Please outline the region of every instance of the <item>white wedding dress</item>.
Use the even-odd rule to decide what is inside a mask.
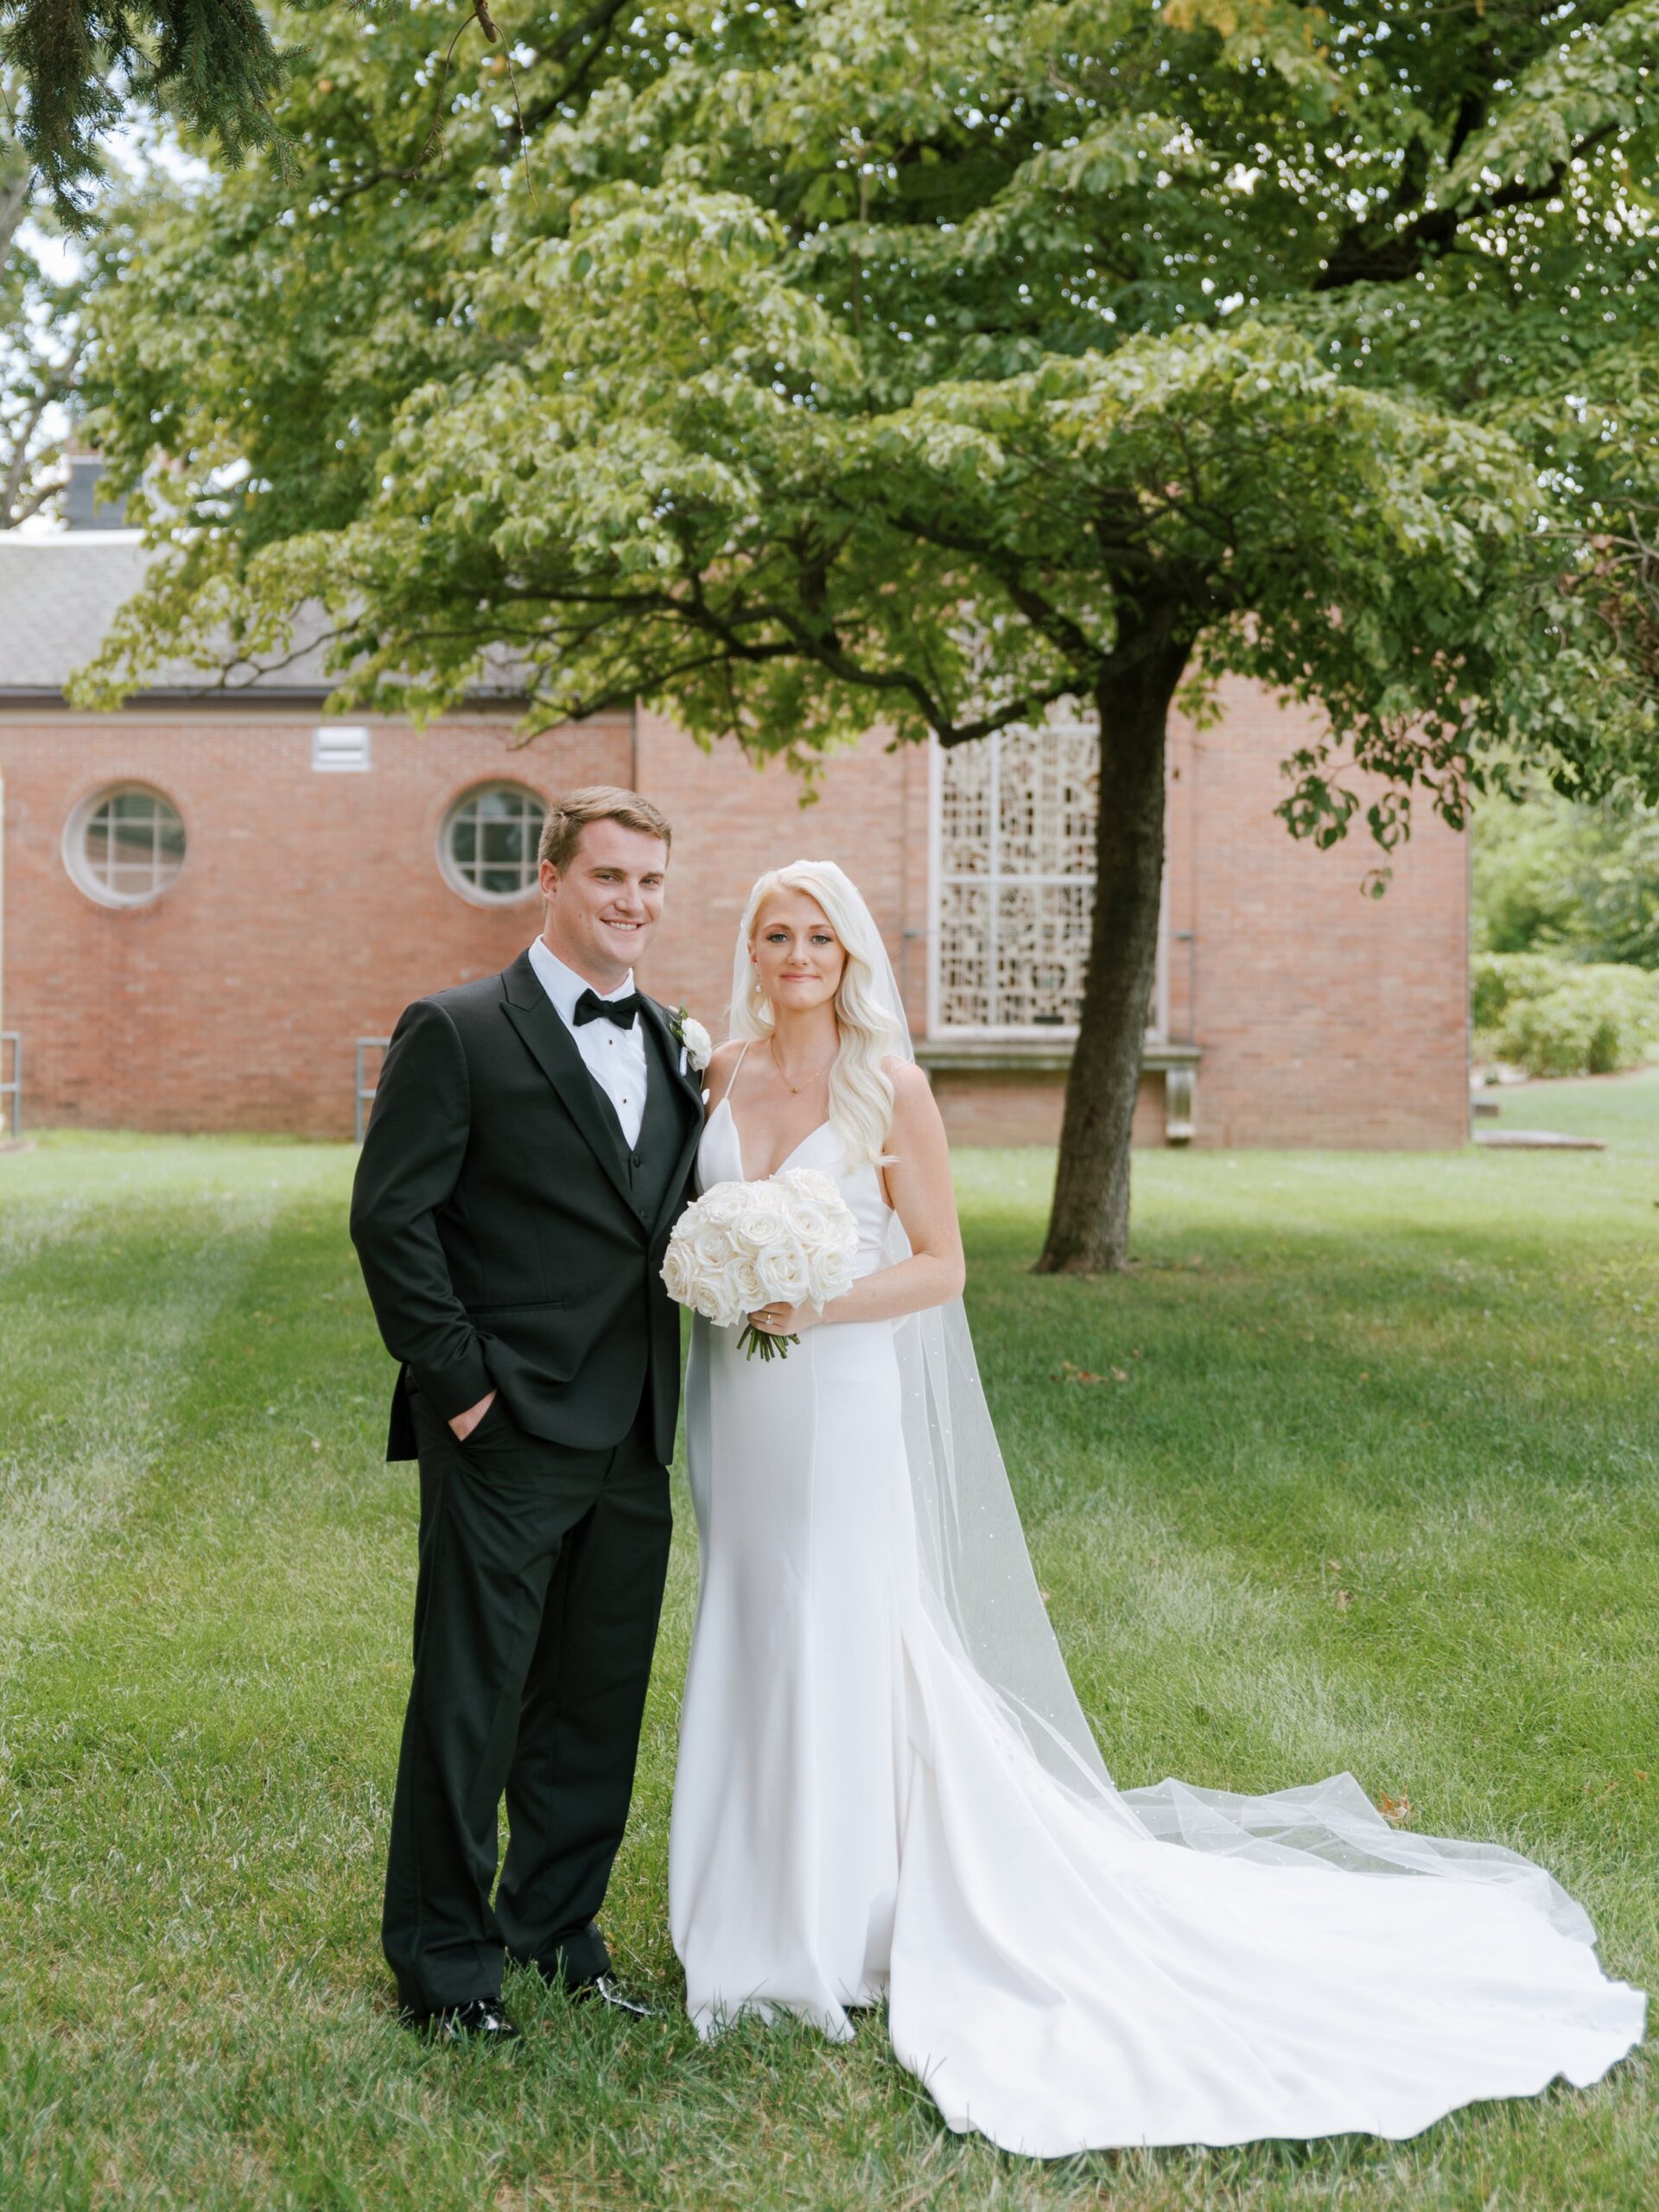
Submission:
[[[737,1334],[696,1319],[687,1382],[688,1459],[701,1546],[701,1591],[684,1699],[671,1845],[671,1920],[694,2022],[707,2035],[744,2011],[787,2011],[845,2040],[850,2009],[886,2001],[893,2049],[931,2092],[948,2125],[1034,2156],[1132,2145],[1222,2144],[1356,2132],[1407,2138],[1462,2104],[1596,2081],[1642,2037],[1645,1999],[1600,1973],[1587,1920],[1542,1872],[1501,1848],[1395,1838],[1350,1779],[1251,1801],[1182,1787],[1120,1794],[997,1693],[929,1595],[906,1454],[898,1323],[821,1324],[781,1361],[746,1360]],[[842,1141],[825,1122],[786,1161],[833,1176],[860,1226],[859,1275],[893,1257],[893,1219],[873,1166],[848,1171]],[[710,1116],[698,1159],[700,1188],[744,1177],[735,1116],[723,1100]]]

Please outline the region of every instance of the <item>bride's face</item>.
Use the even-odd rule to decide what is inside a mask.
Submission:
[[[804,1012],[833,1001],[845,966],[846,953],[819,904],[804,892],[781,889],[769,897],[758,916],[749,950],[766,995],[776,1011]]]

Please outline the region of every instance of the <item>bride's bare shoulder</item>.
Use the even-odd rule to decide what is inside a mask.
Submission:
[[[703,1071],[703,1084],[711,1107],[721,1100],[730,1083],[743,1048],[741,1040],[733,1040],[721,1044],[714,1049]]]
[[[894,1086],[894,1127],[923,1122],[931,1125],[939,1120],[938,1111],[929,1079],[922,1068],[912,1061],[889,1058],[884,1062],[884,1070]]]

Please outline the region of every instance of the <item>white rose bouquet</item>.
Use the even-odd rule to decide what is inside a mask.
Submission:
[[[762,1182],[721,1182],[687,1208],[672,1231],[661,1274],[671,1297],[722,1327],[734,1327],[747,1313],[773,1300],[818,1309],[851,1287],[858,1237],[856,1224],[832,1179],[810,1169],[795,1167]],[[749,1324],[741,1339],[747,1357],[781,1357],[798,1337],[773,1337]]]

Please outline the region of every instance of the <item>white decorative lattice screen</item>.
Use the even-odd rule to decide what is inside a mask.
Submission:
[[[1081,1005],[1093,887],[1093,840],[1098,795],[1098,747],[1092,724],[1054,723],[1040,728],[1012,729],[946,751],[936,747],[935,1028],[1018,1031],[1075,1027]]]

